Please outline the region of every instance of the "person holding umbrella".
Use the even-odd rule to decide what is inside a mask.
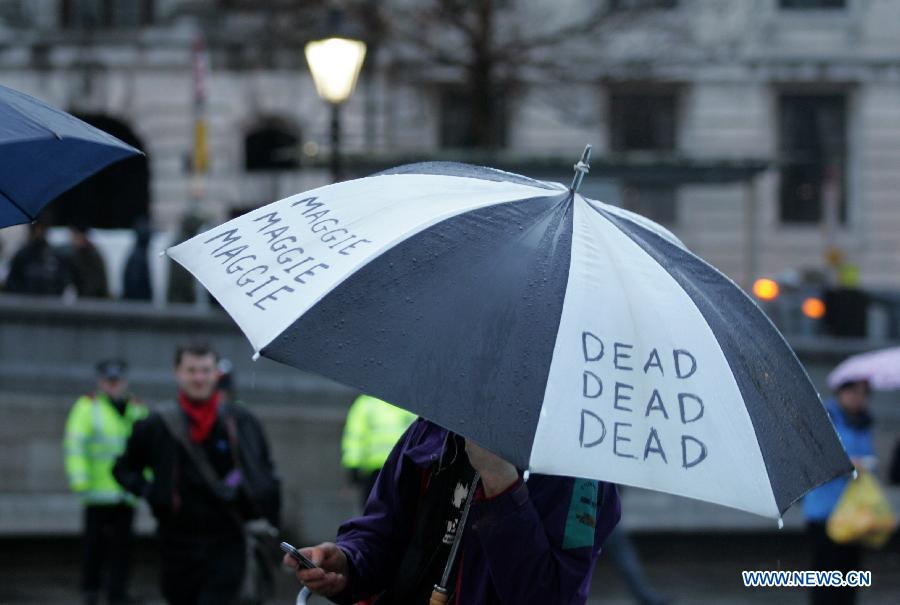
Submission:
[[[476,166],[435,162],[408,165],[285,198],[194,237],[166,251],[205,285],[248,337],[256,355],[319,374],[389,401],[435,423],[416,422],[388,460],[362,517],[342,527],[336,546],[320,547],[314,557],[327,569],[300,572],[301,579],[345,602],[387,591],[391,601],[414,602],[435,576],[464,603],[584,602],[591,561],[615,519],[609,483],[633,485],[728,506],[777,520],[806,491],[854,469],[815,390],[792,350],[759,308],[731,280],[694,255],[669,231],[636,214],[582,196],[577,190],[590,166],[587,146],[570,187]],[[433,552],[447,543],[461,554],[454,569],[433,571],[443,554]],[[414,569],[418,561],[424,569],[405,585],[397,570]],[[482,491],[469,508],[456,506],[475,492],[479,472]],[[392,584],[417,595],[415,599],[393,598]],[[451,504],[432,483],[445,480]],[[436,542],[425,534],[437,517]],[[421,523],[416,512],[430,511]]]
[[[336,543],[324,543],[300,551],[319,567],[297,570],[297,578],[315,592],[337,603],[353,603],[370,599],[377,604],[427,604],[434,590],[437,602],[500,604],[532,602],[585,604],[593,568],[602,544],[620,518],[619,500],[614,484],[546,475],[532,475],[527,482],[516,467],[485,449],[421,418],[410,427],[384,465],[362,516],[348,521],[339,528]],[[296,568],[295,560],[286,555],[285,564]]]
[[[893,347],[867,352],[852,356],[842,362],[828,375],[827,382],[829,387],[834,388],[841,384],[859,381],[866,381],[870,388],[877,391],[893,391],[900,390],[900,347]],[[888,468],[887,479],[888,483],[895,485],[900,484],[900,439],[895,445]]]
[[[812,569],[823,571],[838,570],[844,572],[860,569],[861,546],[853,543],[839,544],[833,541],[826,532],[826,523],[850,480],[848,476],[833,480],[808,493],[803,500],[803,510],[812,547],[813,555]],[[837,385],[835,398],[825,404],[836,430],[847,452],[857,469],[870,470],[874,459],[872,428],[872,418],[868,411],[869,382],[865,380],[853,380]],[[817,587],[811,589],[811,603],[815,604],[855,602],[856,587]]]

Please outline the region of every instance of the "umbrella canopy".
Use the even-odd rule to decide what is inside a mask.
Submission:
[[[853,469],[818,397],[792,350],[756,305],[730,280],[690,252],[667,230],[637,215],[578,195],[565,187],[495,170],[453,163],[423,163],[313,190],[265,206],[169,249],[168,254],[192,272],[224,306],[262,356],[329,377],[406,408],[479,443],[522,468],[541,473],[593,478],[684,495],[776,518],[807,490]]]
[[[112,163],[141,152],[112,136],[60,110],[54,108],[37,99],[0,85],[0,227],[33,221],[45,205],[70,188]]]
[[[900,347],[895,347],[852,356],[842,362],[826,377],[829,388],[835,390],[844,383],[862,381],[867,381],[874,390],[893,390],[900,389]]]

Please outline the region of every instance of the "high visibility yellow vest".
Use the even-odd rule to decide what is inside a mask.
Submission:
[[[123,502],[134,505],[137,499],[124,490],[113,478],[112,469],[116,460],[123,452],[134,423],[147,415],[146,407],[132,400],[127,401],[125,414],[120,414],[105,393],[99,392],[92,396],[84,395],[76,401],[68,417],[63,444],[65,468],[72,491],[79,495],[85,504],[115,504]]]
[[[416,419],[416,415],[378,399],[367,395],[360,395],[352,405],[349,411],[344,430],[342,441],[342,463],[345,468],[362,472],[374,472],[381,468],[396,443],[412,422]]]

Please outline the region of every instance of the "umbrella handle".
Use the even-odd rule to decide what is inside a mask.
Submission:
[[[436,585],[432,593],[430,598],[429,605],[446,605],[449,597],[449,593],[446,589]]]

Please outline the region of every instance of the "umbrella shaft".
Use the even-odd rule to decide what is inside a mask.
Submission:
[[[479,473],[476,472],[470,484],[465,504],[448,558],[442,578],[440,586],[435,588],[446,587],[455,559],[466,523],[468,515],[474,495],[475,489],[480,477]]]

